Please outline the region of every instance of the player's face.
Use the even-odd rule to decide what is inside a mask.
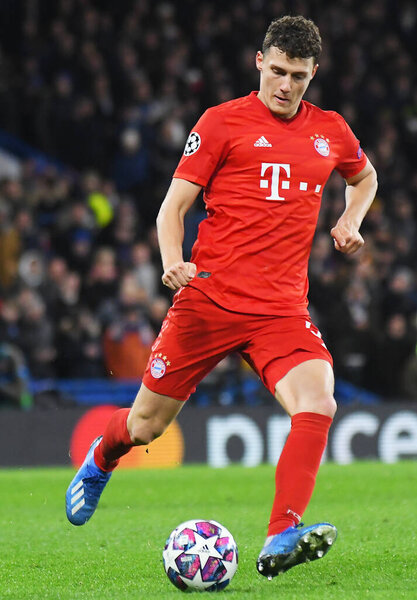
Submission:
[[[314,63],[314,58],[292,58],[272,45],[264,55],[258,50],[256,57],[256,65],[260,73],[260,89],[258,97],[275,115],[281,118],[288,119],[292,117],[297,113],[301,100],[317,70],[318,65]]]

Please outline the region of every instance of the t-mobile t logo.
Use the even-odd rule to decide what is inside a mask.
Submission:
[[[279,195],[280,175],[281,168],[284,171],[288,179],[281,180],[281,185],[282,189],[289,189],[290,168],[290,164],[266,163],[262,163],[261,172],[261,176],[262,178],[271,167],[272,171],[272,175],[271,179],[260,179],[260,188],[267,189],[270,184],[271,194],[265,199],[283,201],[286,199]]]

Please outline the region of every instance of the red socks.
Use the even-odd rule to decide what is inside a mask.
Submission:
[[[313,492],[316,477],[327,441],[328,432],[333,418],[315,413],[304,412],[293,415],[291,423],[291,430],[279,460],[276,471],[276,491],[267,535],[275,535],[288,527],[297,524],[306,508]],[[98,467],[104,471],[112,471],[117,465],[121,456],[129,452],[133,445],[126,424],[130,409],[126,408],[115,411],[104,432],[102,441],[95,449],[94,458]]]
[[[102,441],[95,449],[94,454],[94,458],[97,466],[104,471],[112,471],[117,465],[121,456],[129,452],[133,445],[127,427],[127,419],[130,409],[125,407],[114,412],[104,432]]]
[[[276,491],[267,535],[274,535],[281,532],[288,527],[293,526],[299,523],[313,492],[316,477],[322,456],[327,443],[328,432],[333,418],[321,414],[305,412],[293,415],[291,422],[291,430],[280,457],[276,470]]]

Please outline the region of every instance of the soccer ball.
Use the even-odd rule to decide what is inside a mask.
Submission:
[[[166,573],[171,582],[182,591],[193,590],[219,591],[229,584],[237,569],[238,561],[238,549],[233,537],[229,531],[219,523],[213,520],[193,519],[180,524],[171,532],[163,551],[163,560]]]

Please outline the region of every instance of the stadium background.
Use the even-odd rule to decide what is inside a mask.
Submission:
[[[3,0],[0,4],[0,394],[2,440],[11,440],[14,431],[34,428],[39,433],[32,443],[42,445],[51,422],[64,422],[62,417],[84,413],[78,406],[105,404],[129,405],[134,396],[152,342],[171,300],[160,282],[161,271],[154,220],[190,129],[205,108],[258,88],[254,57],[270,19],[288,12],[309,16],[318,23],[325,44],[319,70],[305,98],[325,109],[337,110],[347,119],[379,173],[378,195],[362,229],[367,247],[356,256],[346,258],[334,252],[328,232],[343,208],[343,181],[333,176],[326,188],[310,266],[310,309],[335,359],[338,402],[356,414],[378,414],[378,425],[364,418],[363,436],[377,436],[387,415],[400,410],[398,437],[407,418],[411,428],[405,432],[404,455],[417,455],[417,427],[415,421],[417,390],[417,175],[414,167],[417,159],[417,9],[414,2],[290,2],[254,0],[244,2],[127,0],[118,2],[85,0]],[[237,358],[232,356],[210,375],[191,400],[194,419],[208,410],[221,415],[245,414],[249,419],[256,408],[265,420],[277,412],[270,396]],[[203,211],[201,200],[187,216],[185,250],[188,257]],[[72,432],[56,431],[56,438],[68,446]],[[357,453],[380,457],[377,440],[374,449]],[[35,454],[30,449],[20,464],[29,464]],[[9,443],[6,464],[15,464]],[[245,456],[245,444],[241,441],[236,456]],[[399,402],[408,401],[405,419]]]

